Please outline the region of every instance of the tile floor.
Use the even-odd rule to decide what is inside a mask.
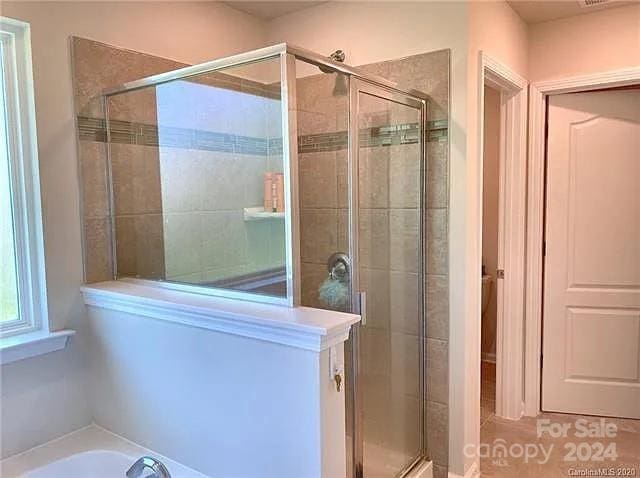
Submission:
[[[617,476],[640,477],[640,420],[632,420],[583,416],[553,413],[544,413],[536,418],[524,418],[518,421],[502,420],[495,415],[495,365],[483,361],[481,372],[481,447],[481,477],[555,478],[575,476]],[[607,437],[598,436],[585,438],[575,436],[581,426],[598,433],[597,427],[601,425],[603,419],[611,427],[615,436]],[[567,437],[553,438],[547,432],[538,437],[539,420],[545,420],[559,428],[563,425],[567,430]],[[522,454],[522,450],[528,450],[532,459],[526,459]],[[614,453],[618,456],[614,460],[607,458]],[[503,452],[505,445],[508,450],[505,458]],[[567,456],[577,459],[569,462]],[[600,454],[604,459],[598,460]]]

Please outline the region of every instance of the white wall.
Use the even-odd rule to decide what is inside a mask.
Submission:
[[[480,330],[481,288],[480,273],[481,269],[482,167],[480,163],[480,99],[483,93],[479,87],[479,74],[478,59],[481,50],[516,73],[526,78],[528,61],[528,27],[505,1],[488,1],[484,2],[469,2],[469,25],[467,93],[467,164],[465,190],[466,215],[464,219],[466,226],[463,237],[465,241],[465,281],[462,301],[466,306],[464,314],[456,324],[452,322],[451,341],[452,357],[450,394],[459,389],[458,397],[463,396],[465,400],[456,400],[450,411],[451,420],[450,467],[461,475],[472,466],[475,458],[462,455],[464,444],[479,443],[480,433],[479,427],[480,375]]]
[[[76,145],[69,43],[69,35],[76,35],[188,63],[202,61],[264,45],[264,28],[259,20],[218,3],[117,2],[113,3],[75,2],[1,2],[0,14],[31,23],[40,172],[43,205],[49,309],[51,329],[78,328],[85,315],[78,288],[83,280]],[[91,418],[85,394],[84,377],[83,334],[79,332],[68,349],[50,355],[2,366],[2,456],[18,452],[89,423]]]
[[[627,6],[607,9],[573,17],[531,25],[529,43],[529,80],[535,81],[589,74],[611,70],[640,66],[640,3]]]

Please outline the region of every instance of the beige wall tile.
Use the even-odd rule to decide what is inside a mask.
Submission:
[[[448,466],[444,466],[435,464],[433,466],[433,478],[448,478]]]
[[[446,276],[427,275],[425,283],[426,293],[426,331],[427,337],[444,340],[448,340],[449,335],[448,318],[449,303],[448,284],[448,280]]]
[[[325,308],[319,299],[319,288],[328,275],[326,266],[319,264],[307,263],[303,262],[301,265],[301,302],[303,306],[319,308]]]
[[[448,404],[448,343],[445,341],[425,338],[427,356],[426,360],[429,365],[427,376],[427,400]]]
[[[426,214],[427,244],[427,250],[426,269],[428,274],[446,275],[448,272],[448,254],[447,209],[428,209]]]
[[[110,145],[111,155],[112,183],[113,187],[115,212],[117,216],[125,214],[139,214],[158,213],[162,212],[161,182],[160,175],[160,165],[157,147],[144,146],[113,143]]]
[[[201,223],[200,234],[202,251],[201,258],[204,268],[209,269],[240,266],[247,263],[247,241],[243,214],[238,211],[223,211],[225,212],[202,213],[200,217]],[[264,239],[268,242],[268,236]]]
[[[448,49],[439,51],[413,56],[401,60],[391,61],[389,79],[398,83],[401,88],[413,88],[428,94],[430,99],[428,120],[443,119],[447,117],[448,108],[449,80],[449,63],[450,53]]]
[[[332,253],[337,252],[337,236],[338,232],[337,215],[337,210],[315,210],[303,209],[301,213],[300,223],[301,233],[301,261],[310,263],[325,264]]]
[[[390,174],[389,169],[390,153],[388,148],[380,147],[372,148],[361,148],[359,158],[359,202],[361,208],[385,208],[389,207],[389,196],[390,192],[389,179]]]
[[[176,69],[187,65],[167,59],[115,47],[98,42],[78,37],[72,37],[72,50],[76,112],[82,111],[93,97],[100,95],[104,89],[147,76]]]
[[[388,148],[390,157],[389,170],[389,205],[393,208],[420,208],[420,203],[421,180],[420,167],[422,160],[420,154],[420,147],[417,143],[398,146],[392,146]]]
[[[137,123],[141,123],[147,125],[159,126],[158,122],[157,105],[156,95],[159,87],[154,86],[142,89],[136,90],[113,96],[109,96],[106,101],[108,117],[109,121],[116,120]],[[117,131],[118,126],[111,124],[111,131]]]
[[[383,329],[371,328],[366,326],[361,328],[361,333],[362,339],[361,346],[362,352],[361,363],[364,380],[371,380],[378,381],[380,376],[389,377],[391,372],[391,365],[390,361],[391,349],[391,337],[388,331]],[[366,384],[365,386],[365,394],[366,392]]]
[[[336,156],[336,165],[337,187],[337,204],[339,208],[348,208],[349,201],[348,154],[348,149],[342,149],[335,152]]]
[[[420,341],[422,340],[419,336],[393,332],[391,334],[391,354],[388,358],[391,364],[391,388],[394,400],[399,398],[412,397],[419,400],[421,391],[421,377],[420,373],[421,347]]]
[[[390,257],[390,267],[392,270],[412,272],[419,272],[421,259],[420,234],[420,210],[416,209],[392,209],[389,211]]]
[[[161,179],[162,209],[164,213],[201,211],[203,207],[203,194],[207,191],[206,182],[207,174],[202,170],[204,155],[199,151],[161,146],[159,150],[159,156]],[[198,171],[198,174],[190,174],[191,171]]]
[[[426,202],[428,208],[446,208],[448,204],[448,146],[446,142],[430,142],[427,146],[427,181]]]
[[[394,331],[417,336],[421,333],[421,319],[420,315],[421,311],[420,280],[419,274],[413,273],[391,271],[390,276],[390,300],[391,324]]]
[[[335,132],[336,122],[336,118],[334,113],[324,112],[320,112],[314,109],[308,110],[302,109],[301,105],[298,105],[297,114],[297,119],[298,135],[312,135]]]
[[[274,168],[274,160],[265,156],[250,154],[239,154],[235,156],[240,166],[240,174],[230,178],[230,183],[237,186],[240,181],[243,186],[244,197],[241,203],[236,203],[233,208],[239,208],[257,206],[263,205],[264,199],[264,173],[268,171],[282,171],[281,166]],[[219,183],[215,183],[216,190]],[[208,187],[212,190],[212,184]]]
[[[165,246],[165,256],[167,277],[177,276],[199,272],[203,271],[202,244],[202,224],[199,213],[177,213],[173,214],[165,214],[164,224]]]
[[[111,244],[111,225],[110,218],[84,218],[84,233],[85,239],[84,243],[85,267],[85,282],[90,283],[114,279],[113,278]]]
[[[347,89],[341,88],[347,84],[345,83],[338,84],[339,89],[336,89],[336,79],[339,74],[333,73],[328,74],[322,73],[320,74],[307,76],[297,79],[296,85],[297,93],[297,108],[304,111],[321,113],[332,121],[332,124],[328,124],[326,128],[312,130],[316,133],[334,132],[337,125],[336,121],[338,112],[346,111],[348,107],[348,102]],[[297,62],[298,67],[302,62]],[[340,75],[343,79],[345,75]]]
[[[81,171],[82,211],[84,217],[105,217],[109,215],[109,202],[106,151],[106,147],[105,143],[86,141],[79,141],[79,159]]]
[[[448,466],[448,406],[440,403],[427,400],[426,409],[426,432],[427,448],[429,455],[437,465]]]
[[[117,277],[129,276],[150,279],[161,279],[165,277],[165,267],[163,225],[162,214],[147,214],[116,217]]]
[[[360,267],[364,267],[389,270],[390,266],[390,248],[389,211],[385,209],[361,209],[359,212],[359,253]]]
[[[367,327],[390,330],[392,325],[391,302],[391,280],[389,271],[385,270],[365,268],[363,266],[360,270],[360,289],[367,293]]]
[[[421,443],[421,438],[420,415],[421,405],[420,400],[415,396],[405,396],[399,397],[395,397],[390,411],[392,425],[390,429],[391,445],[391,449],[398,452],[402,455],[402,460],[398,460],[397,469],[402,469],[412,459],[419,454]]]
[[[338,209],[337,213],[338,225],[338,243],[337,250],[346,254],[349,254],[349,248],[350,246],[349,241],[351,236],[349,222],[349,216],[348,209]]]
[[[336,156],[336,152],[319,152],[315,153],[305,153],[299,155],[299,175],[300,177],[299,192],[301,199],[301,204],[303,208],[331,208],[335,209],[338,205],[338,200],[337,196],[338,192],[337,181]]]

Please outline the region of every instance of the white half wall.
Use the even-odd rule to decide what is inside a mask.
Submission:
[[[90,368],[93,414],[98,425],[214,478],[276,478],[289,477],[312,478],[335,478],[346,475],[344,391],[337,393],[329,374],[329,350],[318,352],[98,308],[89,307],[91,358]],[[341,363],[344,349],[342,344],[336,347]]]

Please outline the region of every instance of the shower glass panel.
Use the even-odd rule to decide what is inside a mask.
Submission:
[[[283,149],[282,133],[281,64],[278,57],[148,86],[107,97],[116,256],[116,274],[118,278],[132,277],[254,293],[283,298],[287,297]]]
[[[303,61],[296,61],[296,106],[298,145],[298,163],[301,251],[301,305],[348,312],[351,308],[350,271],[348,223],[349,192],[348,181],[349,75],[337,72],[324,72],[316,66]],[[346,267],[340,258],[347,262]]]
[[[358,112],[352,124],[357,127],[357,147],[355,151],[357,167],[357,223],[358,291],[365,294],[364,320],[357,332],[358,347],[357,406],[361,443],[356,443],[356,460],[361,462],[364,477],[394,478],[408,468],[421,456],[423,449],[423,314],[422,291],[423,276],[422,243],[422,187],[423,181],[422,128],[423,104],[408,97],[399,96],[357,81],[353,93]]]

